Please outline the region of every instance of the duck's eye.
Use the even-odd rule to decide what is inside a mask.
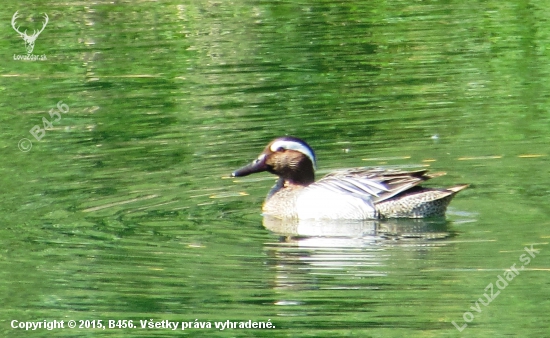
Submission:
[[[286,150],[284,149],[286,148],[280,147],[276,149],[277,152],[282,151]]]

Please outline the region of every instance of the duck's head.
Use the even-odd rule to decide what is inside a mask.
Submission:
[[[314,152],[310,146],[304,141],[296,137],[285,136],[276,139],[270,142],[259,156],[251,163],[233,172],[231,176],[236,177],[246,176],[253,173],[267,171],[284,179],[285,183],[304,185],[308,185],[314,181],[314,172],[316,164],[316,160]]]

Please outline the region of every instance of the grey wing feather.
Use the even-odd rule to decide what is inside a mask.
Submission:
[[[360,168],[339,171],[329,174],[309,187],[324,188],[334,192],[352,194],[362,199],[370,201],[379,202],[392,198],[400,193],[408,190],[429,179],[444,174],[440,173],[429,175],[427,174],[427,170],[407,171],[392,169],[374,168],[370,169]]]

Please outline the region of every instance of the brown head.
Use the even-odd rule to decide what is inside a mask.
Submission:
[[[248,165],[233,172],[231,176],[236,177],[246,176],[253,173],[267,171],[284,179],[285,183],[301,185],[308,185],[314,182],[315,158],[315,154],[309,145],[304,141],[294,137],[287,136],[278,138],[270,142],[256,160]]]

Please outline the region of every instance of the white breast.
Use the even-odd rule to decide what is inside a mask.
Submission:
[[[372,219],[377,218],[376,210],[372,201],[368,199],[361,198],[348,194],[335,192],[328,189],[324,189],[319,187],[307,188],[301,191],[296,200],[296,210],[299,219]]]

